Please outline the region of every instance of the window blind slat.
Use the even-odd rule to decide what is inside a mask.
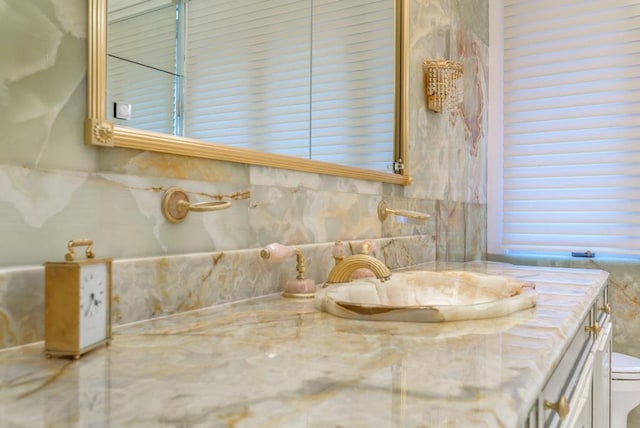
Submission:
[[[588,1],[557,0],[551,1],[505,0],[504,101],[504,146],[502,247],[507,250],[564,252],[587,249],[611,254],[640,254],[640,119],[640,4],[635,0]]]

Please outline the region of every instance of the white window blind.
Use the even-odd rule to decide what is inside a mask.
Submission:
[[[239,147],[254,148],[271,153],[383,170],[393,161],[394,64],[394,2],[390,0],[365,1],[361,0],[274,0],[259,2],[252,0],[189,0],[187,12],[185,86],[185,134],[199,139]]]
[[[640,2],[636,0],[504,0],[504,156],[502,249],[548,252],[591,251],[612,254],[640,254]]]
[[[110,18],[108,34],[107,111],[109,119],[121,125],[151,131],[174,134],[176,122],[176,51],[177,47],[176,6],[169,0],[157,0],[140,5],[133,3],[122,9],[113,10],[110,4]],[[119,120],[114,118],[113,101],[131,104],[132,120]],[[141,7],[149,3],[147,8]]]

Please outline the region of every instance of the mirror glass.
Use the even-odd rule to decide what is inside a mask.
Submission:
[[[92,144],[111,145],[172,152],[174,144],[187,143],[196,149],[192,154],[183,146],[177,152],[206,157],[355,177],[363,170],[370,170],[363,177],[404,184],[407,178],[402,167],[401,50],[401,1],[390,0],[107,0],[88,0],[96,8],[92,13],[105,14],[104,34],[100,34],[100,21],[89,20],[95,31],[93,49],[105,55],[103,82],[94,82],[94,86],[104,85],[103,105],[95,109],[96,119],[106,121],[105,140]],[[93,140],[100,134],[93,119],[89,137]]]

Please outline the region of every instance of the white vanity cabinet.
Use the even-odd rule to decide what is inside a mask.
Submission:
[[[535,415],[530,415],[527,426],[540,428],[545,427],[608,428],[610,419],[610,391],[611,323],[607,287],[605,287],[596,300],[591,309],[583,319],[574,337],[562,358],[540,394]]]

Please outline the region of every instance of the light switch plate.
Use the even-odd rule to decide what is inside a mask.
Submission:
[[[131,118],[131,108],[132,108],[131,104],[124,103],[118,102],[114,102],[114,117],[118,119],[126,120],[130,120]]]

